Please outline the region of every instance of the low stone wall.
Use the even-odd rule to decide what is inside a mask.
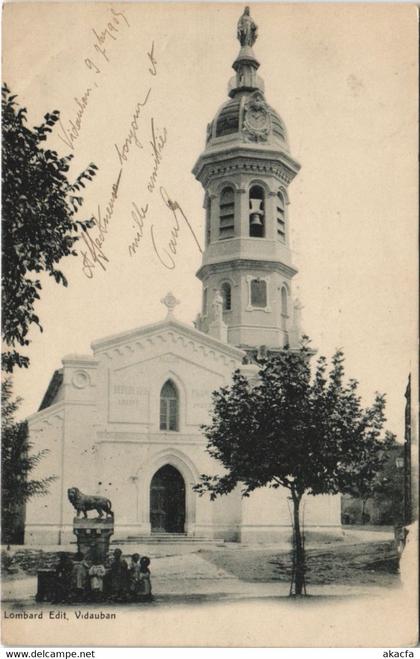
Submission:
[[[77,548],[73,545],[69,551],[61,547],[59,550],[49,551],[23,547],[15,550],[7,551],[2,549],[1,556],[1,568],[4,579],[9,575],[13,575],[19,573],[23,573],[29,576],[36,576],[38,570],[43,569],[54,569],[58,562],[60,554],[65,553],[72,559],[76,556]],[[109,561],[115,548],[113,546],[107,556]]]
[[[5,576],[19,572],[23,572],[28,575],[35,576],[39,569],[54,569],[58,562],[59,555],[64,550],[56,551],[45,551],[38,549],[23,548],[15,551],[9,551],[2,550],[1,555],[1,564],[2,572]],[[67,552],[71,558],[75,555],[74,547],[72,552]]]

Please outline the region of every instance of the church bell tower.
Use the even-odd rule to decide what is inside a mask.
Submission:
[[[269,106],[265,98],[263,81],[257,74],[259,64],[252,49],[257,37],[257,28],[247,6],[238,23],[237,34],[241,47],[233,66],[235,73],[228,86],[229,99],[221,107],[207,129],[206,147],[192,170],[205,189],[205,251],[197,275],[203,286],[202,310],[197,320],[197,328],[244,350],[263,345],[274,350],[285,346],[296,347],[299,339],[299,306],[292,303],[292,280],[297,271],[293,265],[289,239],[288,186],[301,167],[290,154],[285,124],[275,110]]]

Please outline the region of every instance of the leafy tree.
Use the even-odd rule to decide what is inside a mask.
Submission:
[[[15,422],[14,418],[21,401],[21,398],[12,399],[12,382],[10,378],[6,378],[3,383],[1,395],[2,409],[2,419],[1,423],[2,437],[1,468],[1,484],[2,506],[1,516],[2,528],[2,541],[6,543],[12,542],[16,531],[16,518],[25,503],[35,495],[46,495],[49,485],[57,478],[53,475],[41,480],[29,480],[30,473],[43,457],[49,452],[47,448],[35,454],[30,454],[32,446],[28,439],[27,422]]]
[[[405,517],[405,501],[404,470],[396,466],[396,459],[401,456],[403,450],[403,446],[394,443],[386,453],[386,460],[375,485],[373,496],[375,506],[381,514],[381,522],[391,524],[398,526],[408,523]]]
[[[232,385],[224,387],[213,393],[213,408],[211,422],[203,427],[208,453],[223,465],[225,473],[217,476],[202,475],[199,484],[194,488],[200,493],[209,492],[211,499],[230,492],[240,483],[243,496],[249,496],[252,491],[260,487],[288,488],[293,506],[293,533],[294,573],[291,591],[298,596],[305,592],[305,559],[304,542],[299,513],[303,495],[335,494],[349,492],[356,478],[369,481],[381,467],[383,460],[383,449],[389,435],[382,436],[385,400],[383,395],[377,394],[371,407],[363,409],[355,380],[344,383],[344,355],[340,350],[334,355],[329,373],[325,356],[318,359],[313,377],[310,366],[311,351],[306,339],[296,353],[286,349],[260,362],[259,379],[254,385],[238,370],[234,373]]]
[[[44,143],[59,118],[59,111],[45,114],[43,123],[31,129],[27,125],[27,109],[18,107],[7,85],[3,85],[2,90],[2,307],[3,311],[2,334],[5,343],[10,349],[2,354],[2,368],[11,373],[15,365],[27,367],[30,359],[20,354],[14,346],[28,346],[27,334],[31,325],[36,324],[42,332],[42,327],[34,309],[36,300],[40,298],[41,281],[31,273],[47,272],[58,283],[67,286],[67,280],[57,265],[64,256],[77,254],[73,244],[78,240],[78,232],[92,225],[92,220],[79,221],[75,217],[83,202],[79,192],[95,174],[96,166],[91,163],[72,184],[67,177],[72,154],[61,158],[56,151],[46,148]]]
[[[347,493],[351,495],[354,499],[359,499],[361,503],[361,511],[360,516],[362,525],[370,518],[366,513],[366,508],[367,502],[371,499],[376,499],[393,502],[400,499],[396,494],[400,494],[402,501],[403,491],[402,482],[399,474],[395,467],[395,453],[397,446],[394,435],[386,435],[380,469],[363,455],[361,458],[358,472],[355,476],[353,481],[347,489]]]

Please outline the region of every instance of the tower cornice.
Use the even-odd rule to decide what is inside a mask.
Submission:
[[[291,279],[298,271],[294,266],[280,262],[255,259],[230,259],[227,261],[223,261],[202,265],[195,275],[202,281],[209,275],[218,274],[231,271],[250,271],[255,269],[259,269],[268,272],[276,271]]]
[[[227,148],[221,144],[221,148],[213,147],[200,155],[192,171],[205,188],[215,178],[224,177],[233,173],[261,173],[274,176],[282,183],[288,185],[300,170],[300,164],[289,155],[284,152],[260,146],[231,146]]]

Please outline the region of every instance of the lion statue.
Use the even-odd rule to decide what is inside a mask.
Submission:
[[[96,510],[100,518],[102,518],[104,513],[114,518],[114,514],[112,510],[112,505],[110,500],[101,496],[83,494],[79,489],[75,487],[68,488],[68,499],[77,512],[77,517],[79,517],[81,512],[83,512],[85,518],[87,518],[87,511],[92,510]]]

